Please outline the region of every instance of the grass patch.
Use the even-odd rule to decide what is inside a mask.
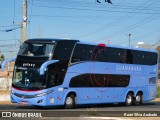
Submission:
[[[160,86],[158,86],[157,91],[157,96],[155,97],[160,98]]]

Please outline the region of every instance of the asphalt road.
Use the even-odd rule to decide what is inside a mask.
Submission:
[[[0,116],[4,115],[5,117],[6,113],[3,112],[9,112],[7,114],[11,114],[12,117],[16,118],[36,117],[34,118],[38,117],[38,119],[50,118],[61,117],[143,117],[141,116],[150,117],[159,116],[160,118],[160,102],[148,102],[150,103],[145,103],[139,106],[127,106],[116,104],[106,104],[100,105],[94,106],[96,105],[88,106],[78,106],[78,108],[74,109],[63,109],[62,107],[54,108],[53,107],[49,108],[38,108],[31,106],[22,105],[18,104],[4,105],[0,105]]]

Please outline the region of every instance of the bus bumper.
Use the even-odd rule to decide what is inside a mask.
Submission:
[[[40,97],[29,98],[25,98],[25,94],[24,96],[19,96],[21,97],[14,95],[16,94],[11,93],[10,96],[12,104],[13,103],[24,104],[28,105],[43,106],[53,106],[58,105],[56,103],[55,96],[52,94],[45,95]]]

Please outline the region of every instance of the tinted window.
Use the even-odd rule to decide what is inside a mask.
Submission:
[[[46,84],[45,85],[46,79],[45,81],[45,76],[40,76],[38,70],[28,70],[18,69],[16,66],[14,70],[13,80],[12,84],[17,87],[23,89],[33,90],[37,90],[40,89],[45,88]]]
[[[133,58],[133,64],[149,65],[153,65],[157,64],[157,53],[142,51],[132,50]]]
[[[93,53],[94,47],[93,45],[79,44],[77,44],[74,50],[71,61],[73,64],[73,62],[86,61],[91,61],[92,57],[91,59]]]
[[[18,55],[27,56],[37,56],[41,57],[44,56],[42,57],[46,56],[50,56],[48,57],[52,56],[52,51],[54,47],[54,44],[50,44],[38,43],[34,44],[36,43],[23,43],[21,47],[20,48],[19,53],[18,51]]]
[[[69,86],[72,87],[127,87],[129,85],[130,77],[129,75],[122,75],[106,74],[81,74],[83,75],[79,75],[71,79],[70,84]]]
[[[126,56],[125,49],[115,48],[109,47],[108,46],[105,54],[108,56],[105,62],[109,62],[120,63],[125,63],[126,61],[127,60],[125,54]]]
[[[56,46],[54,53],[54,58],[52,59],[61,60],[68,60],[69,61],[73,48],[75,44],[75,42],[70,41],[70,42],[66,40],[67,41],[59,41]]]
[[[74,51],[73,55],[72,60],[71,62],[88,61],[95,61],[104,62],[121,63],[133,64],[146,65],[153,65],[157,64],[157,53],[142,51],[126,49],[121,48],[105,47],[101,47],[92,45],[78,44],[77,44]]]

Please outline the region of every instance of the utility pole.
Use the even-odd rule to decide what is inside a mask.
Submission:
[[[10,78],[11,68],[13,70],[13,62],[12,63],[8,62],[7,69],[7,76],[6,87],[8,91],[10,88],[10,82],[11,84]],[[9,56],[12,57],[13,57],[13,51],[9,51]],[[13,72],[14,71],[12,71],[12,72]],[[11,66],[12,66],[12,67],[11,67]]]
[[[23,0],[23,19],[21,27],[22,27],[21,30],[21,43],[23,43],[27,38],[27,0]]]

